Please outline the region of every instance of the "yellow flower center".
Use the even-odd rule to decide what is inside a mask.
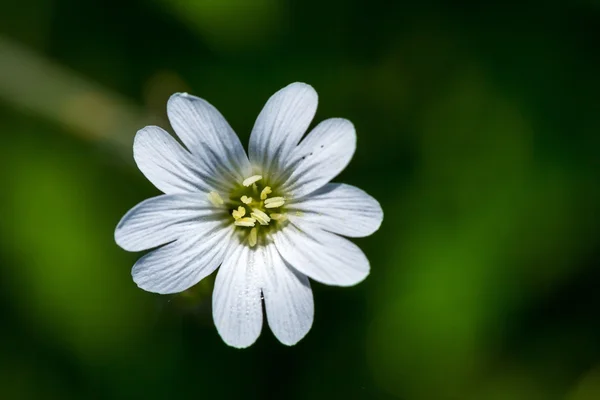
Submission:
[[[287,218],[282,208],[285,204],[286,200],[284,196],[277,195],[269,196],[274,193],[272,187],[265,184],[262,175],[254,175],[245,179],[240,187],[232,192],[229,197],[229,201],[224,201],[218,193],[213,191],[208,194],[208,198],[213,205],[220,207],[226,206],[230,208],[234,226],[240,228],[245,237],[250,247],[256,246],[262,236],[258,234],[265,232],[269,229],[275,228],[277,224],[284,223]]]

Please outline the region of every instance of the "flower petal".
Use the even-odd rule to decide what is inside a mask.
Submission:
[[[339,118],[332,118],[322,122],[314,128],[292,153],[290,162],[286,165],[286,170],[291,174],[281,189],[295,197],[300,197],[310,193],[326,184],[343,170],[352,158],[356,148],[356,135],[354,127],[350,121]]]
[[[313,295],[308,278],[294,269],[282,259],[275,246],[267,246],[267,253],[268,259],[264,270],[265,277],[263,287],[264,302],[269,326],[279,341],[286,345],[294,345],[306,335],[312,326],[314,311]]]
[[[135,161],[142,172],[157,188],[167,194],[217,190],[225,191],[231,189],[228,185],[221,182],[213,172],[200,164],[167,132],[157,126],[148,126],[138,131],[135,137],[133,149]]]
[[[195,232],[189,232],[187,236],[149,253],[138,260],[132,270],[133,279],[139,287],[147,291],[164,294],[181,292],[191,287],[210,274],[222,263],[226,249],[232,235],[233,231],[230,227],[224,226],[220,221],[213,221],[202,224],[202,229]]]
[[[242,182],[251,172],[251,167],[240,140],[229,124],[216,108],[203,99],[184,93],[176,93],[170,97],[167,106],[168,117],[174,130],[189,150],[202,165],[214,174],[235,182]]]
[[[350,237],[362,237],[370,235],[378,229],[383,219],[383,212],[377,200],[358,188],[350,185],[333,183],[329,183],[311,194],[289,204],[288,209],[291,211],[287,214],[292,223],[300,220],[308,222],[330,232]]]
[[[362,251],[350,241],[335,234],[310,226],[300,229],[294,223],[290,223],[274,234],[274,241],[278,250],[285,260],[300,272],[315,280],[328,285],[345,286],[352,286],[365,279],[370,269],[368,260]]]
[[[306,131],[316,112],[318,101],[318,96],[315,90],[309,85],[297,82],[289,85],[275,93],[267,102],[256,121],[250,137],[249,148],[249,157],[252,164],[262,168],[261,173],[268,175],[273,181],[278,178],[273,174],[281,169],[282,165]]]
[[[230,346],[238,348],[245,348],[254,343],[260,334],[262,327],[261,279],[262,271],[265,267],[265,247],[250,248],[244,244],[232,242],[224,261],[217,275],[213,292],[213,318],[218,331],[223,340]]]
[[[149,249],[172,241],[178,238],[184,233],[194,231],[208,231],[212,225],[202,226],[204,223],[213,221],[228,211],[224,208],[217,208],[210,203],[204,193],[163,195],[145,200],[137,205],[126,213],[117,226],[115,232],[115,242],[124,249],[130,251],[139,251]]]

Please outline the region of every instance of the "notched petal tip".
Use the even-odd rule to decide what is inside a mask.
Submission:
[[[147,125],[137,131],[134,137],[133,144],[133,149],[135,153],[137,147],[150,137],[154,136],[158,137],[165,134],[169,135],[165,130],[158,126],[154,125]]]
[[[114,239],[116,244],[121,248],[126,251],[127,251],[131,252],[136,251],[131,249],[126,246],[124,238],[121,227],[121,223],[120,221],[116,228],[114,234]]]
[[[273,332],[274,335],[277,340],[282,344],[289,347],[295,346],[307,336],[311,328],[312,328],[313,323],[311,320],[310,325],[309,324],[306,328],[305,327],[306,331],[302,330],[301,336],[291,337],[284,336],[282,335],[278,335]]]
[[[171,288],[163,286],[161,280],[158,281],[150,279],[138,268],[137,269],[135,264],[131,271],[132,280],[137,286],[139,288],[147,292],[152,293],[163,295],[167,295],[180,293],[188,289],[183,289],[175,287],[171,287]]]
[[[121,223],[123,222],[119,222],[119,223],[115,229],[114,234],[114,240],[116,244],[124,250],[128,251],[132,251],[126,248],[123,243],[123,239],[121,231]]]
[[[321,122],[331,123],[329,124],[334,124],[347,125],[343,128],[354,131],[356,131],[355,126],[350,120],[345,118],[339,117],[331,117]]]
[[[309,84],[302,82],[294,82],[289,84],[275,93],[272,97],[274,97],[278,95],[282,95],[287,92],[295,93],[292,96],[301,98],[302,97],[308,98],[315,102],[314,103],[315,110],[318,105],[319,100],[317,91]]]
[[[377,223],[373,228],[371,234],[375,233],[381,227],[384,217],[384,213],[380,203],[374,198],[372,198],[377,207],[375,211],[377,215],[376,217]]]
[[[177,93],[173,93],[169,98],[168,102],[170,102],[181,98],[182,99],[192,99],[197,98],[197,97],[186,92],[175,92]]]
[[[258,339],[258,337],[251,341],[238,343],[230,341],[229,341],[224,337],[220,335],[220,336],[224,343],[233,348],[241,350],[244,349],[248,348],[254,344]]]
[[[292,340],[282,339],[277,337],[277,340],[282,344],[289,347],[295,346],[297,344],[309,333],[307,331],[303,336],[294,340]]]
[[[131,235],[125,228],[135,211],[136,207],[131,208],[133,209],[128,210],[125,214],[119,221],[116,227],[115,226],[114,237],[115,243],[124,250],[130,252],[135,252],[140,251],[139,245],[135,243],[130,240]]]
[[[131,271],[132,280],[137,286],[139,288],[147,292],[159,294],[163,295],[168,294],[173,294],[166,291],[160,290],[156,290],[157,286],[145,280],[141,279],[141,274],[136,270],[135,265]]]
[[[304,82],[296,81],[298,82],[293,82],[287,85],[284,89],[287,88],[293,88],[310,90],[315,92],[316,93],[315,89],[311,85]]]
[[[354,270],[344,276],[339,276],[335,281],[323,280],[312,277],[310,277],[314,280],[319,282],[330,286],[345,287],[351,287],[356,286],[360,284],[366,280],[370,274],[370,263],[366,256],[364,258],[365,260],[362,266],[363,270]]]
[[[366,280],[370,274],[370,263],[367,263],[367,268],[365,271],[361,271],[361,273],[358,273],[353,276],[353,278],[348,280],[348,281],[337,283],[336,286],[345,287],[351,287],[360,284]]]
[[[211,107],[213,106],[204,99],[188,93],[186,92],[176,92],[170,96],[167,102],[167,112],[169,113],[173,112],[177,110],[181,110],[181,107],[193,107],[197,104],[213,108]]]

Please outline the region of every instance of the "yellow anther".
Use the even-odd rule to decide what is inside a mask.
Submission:
[[[243,186],[248,187],[252,185],[254,183],[262,179],[262,176],[260,175],[254,175],[250,177],[245,179],[243,182]]]
[[[208,195],[208,198],[211,203],[215,206],[219,206],[224,204],[224,202],[220,195],[216,192],[215,191],[211,191]]]
[[[270,218],[267,214],[262,211],[258,209],[253,209],[252,213],[251,211],[251,216],[255,219],[262,225],[267,225],[269,224]]]
[[[260,195],[261,200],[265,200],[272,191],[271,187],[267,186],[262,190],[262,191]]]
[[[257,243],[257,228],[252,228],[249,235],[248,240],[250,247],[254,247]]]
[[[275,208],[280,207],[285,204],[285,199],[282,197],[272,197],[274,198],[269,198],[265,200],[264,199],[264,204],[265,208]]]
[[[284,214],[278,213],[271,213],[270,216],[270,218],[279,222],[282,222],[286,220],[287,218],[288,217]]]
[[[232,213],[232,217],[233,215],[234,219],[238,220],[244,216],[246,212],[246,210],[243,206],[239,206],[237,210],[233,210]]]
[[[234,225],[242,227],[254,227],[256,221],[254,218],[248,217],[244,217],[246,218],[240,218],[235,220]]]
[[[253,200],[252,198],[244,195],[239,199],[245,204],[250,204]]]

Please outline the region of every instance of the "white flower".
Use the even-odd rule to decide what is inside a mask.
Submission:
[[[262,305],[263,298],[269,326],[275,335],[285,345],[293,345],[305,336],[312,324],[314,311],[313,299],[308,277],[327,285],[350,286],[363,280],[369,273],[369,262],[361,250],[350,241],[340,236],[359,237],[370,235],[379,228],[384,214],[375,199],[356,187],[328,182],[343,170],[354,154],[357,136],[351,122],[337,118],[322,121],[301,141],[315,113],[318,101],[317,92],[308,84],[294,83],[273,94],[259,115],[251,134],[248,157],[237,136],[222,115],[206,100],[183,93],[174,95],[168,100],[167,111],[171,124],[187,150],[165,131],[157,126],[148,126],[138,132],[134,141],[134,158],[141,171],[164,194],[141,202],[123,217],[115,230],[115,241],[127,251],[140,251],[162,246],[138,259],[132,270],[133,280],[144,290],[163,294],[181,292],[191,287],[220,267],[213,292],[213,318],[219,333],[227,344],[240,348],[250,346],[259,336],[263,324]]]

